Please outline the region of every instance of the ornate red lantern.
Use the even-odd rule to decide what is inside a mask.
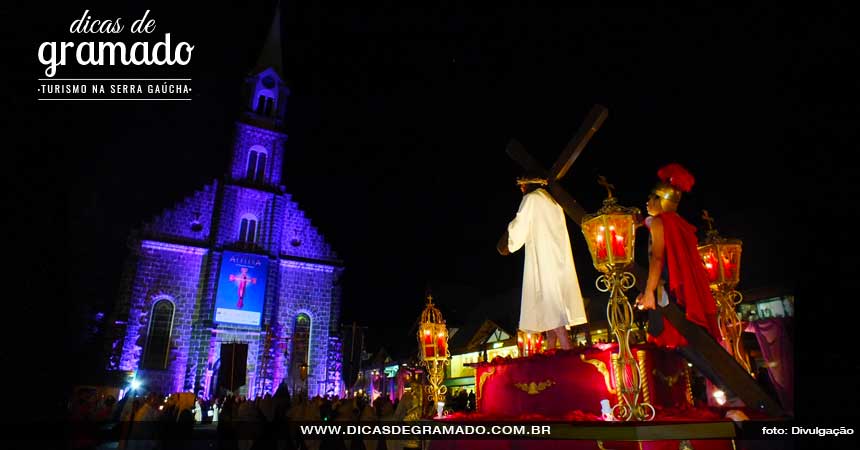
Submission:
[[[637,208],[619,206],[612,192],[613,186],[600,175],[598,183],[607,189],[608,195],[600,210],[583,218],[581,228],[589,247],[595,268],[602,273],[597,280],[597,290],[609,293],[610,297],[607,307],[607,320],[618,341],[618,352],[616,368],[622,385],[618,387],[620,393],[619,402],[612,409],[613,417],[622,420],[652,420],[656,414],[654,407],[639,395],[642,393],[642,381],[637,361],[634,357],[630,347],[630,334],[633,323],[633,310],[624,292],[631,288],[635,282],[633,274],[624,270],[633,261],[634,251],[635,231],[640,213]]]
[[[419,344],[419,352],[418,356],[421,364],[427,368],[427,374],[430,385],[427,387],[431,398],[435,404],[444,398],[448,388],[443,384],[445,373],[445,366],[450,356],[448,346],[448,331],[441,313],[432,302],[432,295],[427,295],[427,304],[421,315],[417,337]]]
[[[617,269],[624,268],[633,261],[634,253],[635,231],[640,211],[636,208],[625,207],[618,205],[617,200],[612,194],[610,186],[602,176],[600,183],[607,188],[608,196],[604,201],[603,206],[597,213],[585,216],[582,221],[581,228],[588,245],[595,268],[605,274]]]
[[[752,375],[751,366],[741,338],[743,327],[735,309],[743,298],[741,293],[735,289],[739,281],[742,246],[742,240],[721,237],[713,225],[713,219],[705,209],[702,217],[708,225],[708,229],[705,240],[698,248],[699,253],[709,278],[710,287],[719,308],[718,319],[718,325],[723,341],[724,348],[733,355],[737,362]]]
[[[707,222],[709,229],[703,242],[698,248],[702,260],[709,277],[710,286],[714,289],[734,289],[739,282],[742,247],[742,240],[721,237],[713,225],[713,220],[709,215],[707,211],[703,211],[703,219]]]

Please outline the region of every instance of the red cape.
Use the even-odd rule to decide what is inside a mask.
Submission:
[[[664,212],[658,216],[663,224],[666,260],[669,272],[669,289],[677,301],[678,305],[685,309],[687,319],[705,328],[717,341],[721,340],[717,324],[717,304],[710,290],[708,277],[698,252],[698,242],[695,234],[696,228],[674,212]],[[673,347],[686,345],[686,341],[664,317],[664,332],[650,340],[660,345]]]

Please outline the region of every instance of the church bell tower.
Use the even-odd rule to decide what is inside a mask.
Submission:
[[[284,120],[290,91],[283,78],[283,60],[281,42],[281,22],[280,5],[276,5],[274,17],[264,47],[254,68],[246,78],[242,88],[243,103],[240,119],[237,123],[233,154],[229,170],[229,182],[250,186],[278,190],[281,182],[281,168],[283,161],[284,146],[287,140]]]

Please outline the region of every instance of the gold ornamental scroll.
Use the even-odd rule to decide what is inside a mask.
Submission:
[[[586,359],[585,354],[580,354],[580,359],[584,362],[593,365],[598,372],[603,376],[606,389],[611,394],[616,394],[616,389],[612,386],[611,377],[606,365],[604,362],[598,359]]]

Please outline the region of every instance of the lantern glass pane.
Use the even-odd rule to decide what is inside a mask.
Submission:
[[[735,284],[739,282],[740,261],[741,253],[741,246],[737,244],[724,244],[720,246],[721,259],[721,263],[723,267],[724,282]]]
[[[714,284],[721,282],[719,265],[718,264],[717,249],[715,245],[707,245],[699,247],[699,251],[703,264],[708,275],[709,283]]]
[[[604,225],[604,216],[600,216],[583,223],[581,228],[589,248],[595,268],[601,271],[605,270],[603,267],[609,260],[609,256],[606,243],[606,228]]]
[[[606,216],[607,230],[607,238],[609,242],[608,248],[612,255],[612,262],[617,265],[624,265],[630,262],[633,256],[632,243],[635,235],[633,233],[633,216],[625,214],[612,214]]]

